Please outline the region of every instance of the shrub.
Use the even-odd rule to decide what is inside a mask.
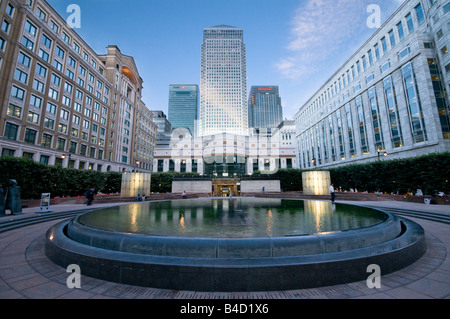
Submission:
[[[120,192],[122,174],[114,172],[103,173],[99,172],[83,170],[67,169],[60,166],[47,166],[27,159],[10,157],[0,158],[0,183],[6,188],[10,179],[16,179],[21,190],[21,195],[22,199],[39,199],[42,193],[51,193],[51,197],[71,197],[83,195],[85,191],[91,187],[95,187],[100,192],[107,194]]]
[[[410,158],[378,161],[362,164],[353,164],[329,169],[332,181],[335,187],[340,187],[344,190],[356,189],[360,191],[391,193],[405,194],[409,192],[415,192],[419,187],[426,194],[431,194],[433,190],[441,191],[447,194],[450,194],[450,152],[433,154]],[[293,169],[281,169],[275,174],[281,180],[281,187],[283,191],[302,191],[302,174],[303,170]]]

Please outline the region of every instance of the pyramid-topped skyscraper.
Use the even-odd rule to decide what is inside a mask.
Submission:
[[[230,133],[238,135],[248,135],[247,75],[246,66],[246,47],[243,40],[243,30],[239,28],[225,25],[220,25],[204,29],[204,40],[202,46],[201,73],[200,116],[200,136],[205,136],[226,133]]]

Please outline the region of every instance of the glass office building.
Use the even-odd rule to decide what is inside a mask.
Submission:
[[[279,97],[279,90],[278,86],[252,86],[250,93],[248,105],[249,109],[249,128],[277,128],[283,120],[283,114],[280,95]]]
[[[198,106],[199,94],[198,85],[170,85],[169,92],[169,120],[173,128],[188,128],[193,136],[197,136],[197,128],[196,128],[198,117]]]

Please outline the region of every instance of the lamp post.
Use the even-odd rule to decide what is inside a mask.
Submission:
[[[384,151],[380,151],[376,152],[378,153],[378,161],[382,160],[381,159],[380,156],[383,152],[383,156],[386,157],[388,156],[388,153],[386,151],[382,152]]]
[[[63,154],[61,157],[62,160],[66,159],[68,156],[68,161],[67,168],[70,168],[71,156],[70,152],[69,155],[67,155]]]

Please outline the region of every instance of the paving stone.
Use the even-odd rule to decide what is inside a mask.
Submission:
[[[264,300],[271,299],[418,299],[434,298],[439,299],[450,299],[450,258],[448,254],[450,247],[450,234],[448,225],[417,219],[413,219],[424,227],[427,235],[427,244],[428,250],[423,258],[412,265],[400,271],[382,277],[382,289],[369,289],[364,281],[338,286],[299,290],[270,292],[230,293],[215,292],[207,293],[187,291],[177,291],[138,287],[117,284],[82,276],[82,289],[69,289],[65,284],[67,277],[65,270],[49,261],[44,255],[44,234],[50,226],[56,224],[58,221],[44,223],[0,234],[0,299],[18,299],[22,298],[35,299],[51,299],[55,298],[68,299],[126,299],[130,298],[143,299],[256,299]],[[396,203],[391,205],[400,205]]]

